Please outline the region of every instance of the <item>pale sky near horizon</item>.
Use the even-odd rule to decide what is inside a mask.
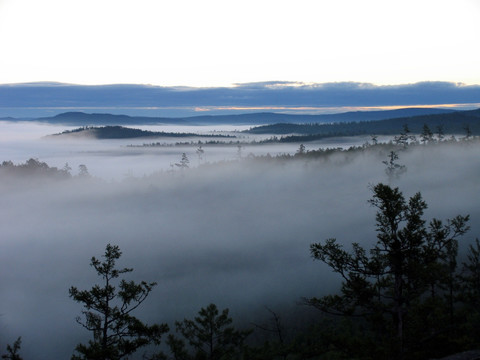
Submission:
[[[193,87],[228,86],[238,83],[273,81],[296,81],[306,83],[318,83],[351,81],[387,85],[413,83],[421,81],[445,81],[469,84],[480,84],[480,49],[478,42],[480,31],[480,0],[364,0],[299,0],[295,1],[271,0],[179,0],[173,1],[143,0],[0,0],[0,84],[46,81],[86,84],[108,84],[129,83]]]

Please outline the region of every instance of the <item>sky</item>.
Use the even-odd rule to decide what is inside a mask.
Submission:
[[[400,1],[370,0],[300,0],[296,1],[244,0],[240,1],[212,0],[197,1],[189,0],[164,1],[152,0],[0,0],[0,84],[48,81],[89,85],[112,84],[150,84],[160,86],[228,87],[251,82],[288,81],[303,84],[341,82],[354,82],[387,85],[409,84],[426,81],[443,81],[469,85],[480,84],[480,49],[478,45],[480,1],[474,0],[404,0]]]

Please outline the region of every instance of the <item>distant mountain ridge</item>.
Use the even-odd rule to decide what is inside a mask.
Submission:
[[[154,125],[163,124],[186,125],[208,125],[223,124],[246,125],[258,125],[282,123],[302,124],[317,123],[357,122],[381,120],[405,117],[454,113],[455,110],[434,108],[404,108],[394,110],[360,111],[331,114],[305,115],[299,114],[289,114],[268,112],[224,115],[209,115],[185,117],[155,117],[139,116],[117,115],[106,113],[67,112],[56,115],[52,117],[43,117],[29,120],[57,124],[80,126],[125,125]],[[4,120],[13,121],[12,117]]]

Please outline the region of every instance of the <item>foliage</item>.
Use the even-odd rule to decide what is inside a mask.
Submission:
[[[103,126],[101,127],[85,126],[79,128],[63,131],[62,133],[51,135],[53,136],[57,136],[73,134],[92,136],[98,139],[121,139],[159,137],[173,137],[177,138],[184,137],[190,137],[194,136],[196,137],[219,138],[230,138],[235,137],[231,135],[213,134],[215,135],[207,134],[185,133],[154,131],[143,130],[139,129],[120,126]]]
[[[387,174],[390,183],[393,179],[397,179],[401,176],[400,175],[406,172],[406,167],[407,166],[398,164],[397,161],[399,158],[398,154],[394,151],[391,151],[388,156],[388,161],[382,161],[383,164],[386,165],[385,173]]]
[[[443,141],[445,137],[445,135],[444,130],[442,125],[437,125],[436,130],[437,128],[437,140],[439,141]]]
[[[2,359],[13,360],[23,360],[23,358],[17,353],[20,349],[21,345],[21,337],[18,337],[16,341],[13,344],[13,346],[9,345],[7,345],[7,352],[6,354],[2,355]]]
[[[281,317],[274,311],[267,307],[266,310],[270,313],[271,317],[270,321],[265,324],[254,324],[256,328],[275,336],[273,340],[269,339],[261,347],[248,348],[249,354],[246,358],[253,359],[274,359],[278,358],[285,359],[294,351],[293,346],[286,341],[284,327],[281,321]]]
[[[246,133],[261,134],[274,134],[278,135],[299,134],[280,138],[280,142],[292,142],[296,141],[300,142],[316,140],[328,137],[337,136],[347,136],[366,135],[374,133],[378,135],[394,135],[398,133],[398,129],[402,127],[409,129],[407,133],[403,132],[404,135],[409,136],[413,133],[421,134],[423,129],[422,124],[434,129],[442,126],[442,131],[452,134],[457,134],[466,132],[467,125],[471,136],[480,134],[479,109],[468,111],[461,111],[449,113],[424,115],[408,117],[400,117],[391,119],[368,121],[345,122],[331,123],[310,123],[306,124],[280,123],[269,125],[258,126],[245,131]]]
[[[457,239],[468,231],[468,216],[458,216],[444,223],[436,219],[432,219],[428,227],[422,217],[427,205],[418,192],[407,201],[399,190],[380,183],[373,187],[373,197],[369,202],[378,209],[376,217],[377,243],[368,251],[357,243],[353,243],[351,252],[346,251],[335,239],[328,239],[322,243],[313,243],[310,248],[313,257],[324,262],[343,278],[340,294],[308,299],[309,304],[329,314],[362,318],[368,330],[365,334],[371,333],[380,349],[403,356],[408,353],[412,354],[422,341],[418,334],[442,334],[443,319],[441,315],[452,311],[453,273],[456,267]],[[418,317],[424,315],[429,305],[434,307],[430,313],[434,317],[428,321],[420,321]]]
[[[470,124],[466,123],[468,124],[465,124],[464,128],[466,135],[465,134],[465,139],[469,140],[472,135],[472,131],[470,125]]]
[[[0,174],[4,175],[22,177],[33,177],[33,176],[51,179],[67,179],[72,177],[69,171],[69,168],[65,167],[63,169],[59,169],[55,167],[51,167],[47,164],[38,160],[38,159],[31,158],[24,163],[16,165],[11,161],[3,161],[0,165]]]
[[[199,145],[198,149],[197,147],[196,153],[198,157],[199,162],[203,161],[204,159],[205,150],[203,149],[201,145]]]
[[[469,251],[467,255],[467,261],[462,264],[463,265],[462,272],[460,276],[462,283],[462,295],[473,308],[480,308],[480,242],[477,237],[474,244],[469,245]]]
[[[411,132],[407,124],[403,124],[403,131],[401,131],[400,135],[394,137],[394,138],[393,142],[398,145],[400,145],[404,148],[407,147],[410,142],[415,142],[417,138],[413,135],[411,135]]]
[[[421,137],[421,142],[424,144],[433,141],[433,132],[432,132],[427,124],[424,124],[422,130],[420,137]]]
[[[296,154],[301,155],[305,154],[306,150],[305,151],[305,146],[304,144],[300,144],[299,147],[299,148],[296,153]]]
[[[233,319],[228,315],[229,310],[225,309],[220,313],[215,304],[210,304],[205,308],[201,308],[197,316],[194,320],[184,319],[183,321],[175,323],[177,332],[181,334],[184,340],[170,335],[167,342],[175,359],[190,359],[201,360],[205,359],[214,360],[221,360],[234,359],[242,354],[244,341],[252,331],[240,331],[231,326]],[[190,352],[185,346],[185,339],[191,348]]]
[[[187,153],[182,153],[182,155],[181,159],[179,163],[175,163],[175,167],[176,166],[183,170],[189,168],[189,164],[190,162],[186,154]]]
[[[11,161],[3,161],[0,165],[0,175],[7,176],[29,178],[35,177],[36,179],[57,180],[71,179],[72,177],[71,171],[72,169],[67,161],[61,170],[56,167],[50,166],[46,163],[33,158],[31,158],[22,164],[15,164]],[[82,164],[78,166],[78,178],[89,178],[90,176],[86,165]]]
[[[89,290],[79,290],[75,287],[71,287],[69,291],[70,297],[84,306],[83,314],[85,319],[77,318],[77,322],[85,328],[93,333],[93,340],[88,341],[88,345],[82,344],[77,345],[76,350],[77,354],[72,355],[72,359],[91,359],[114,360],[124,358],[132,354],[141,347],[151,344],[159,344],[162,335],[168,331],[168,326],[164,324],[148,326],[132,315],[133,311],[143,303],[156,283],[147,283],[143,281],[138,284],[132,281],[121,280],[118,285],[118,290],[113,283],[122,274],[134,271],[128,268],[116,269],[115,264],[122,254],[118,246],[108,244],[103,255],[103,262],[92,256],[91,264],[103,281],[103,285],[95,285]]]
[[[87,166],[83,164],[80,164],[78,168],[78,176],[82,178],[86,178],[90,177],[90,175]]]

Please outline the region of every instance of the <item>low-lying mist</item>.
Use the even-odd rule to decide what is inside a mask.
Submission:
[[[109,177],[46,182],[32,178],[28,184],[5,183],[0,185],[0,224],[2,231],[0,269],[0,348],[22,336],[22,355],[27,359],[69,358],[76,344],[88,340],[91,335],[74,321],[83,309],[67,296],[70,285],[86,290],[99,280],[89,264],[91,256],[101,257],[107,243],[118,245],[124,254],[118,263],[119,267],[131,267],[135,270],[127,277],[135,280],[156,281],[158,285],[136,314],[148,323],[166,322],[172,325],[174,321],[192,317],[202,307],[213,302],[220,308],[228,307],[236,323],[251,327],[251,322],[260,322],[269,317],[265,305],[281,314],[297,311],[301,297],[316,296],[337,290],[340,280],[323,264],[312,260],[309,253],[309,244],[334,236],[348,247],[352,241],[367,245],[375,243],[375,210],[367,202],[371,197],[370,185],[387,181],[383,160],[387,160],[387,151],[338,153],[319,160],[297,159],[293,161],[235,160],[171,172],[152,172],[148,175],[110,181]],[[480,234],[480,205],[478,201],[480,186],[480,146],[467,143],[417,148],[399,153],[399,162],[407,167],[407,172],[394,182],[408,197],[420,190],[429,207],[425,218],[451,218],[459,214],[471,214],[471,230],[463,240],[467,244]]]
[[[133,126],[143,130],[185,133],[193,133],[207,135],[222,134],[236,137],[230,138],[209,138],[195,137],[189,138],[177,137],[121,139],[95,139],[84,137],[47,137],[48,135],[57,134],[75,127],[35,123],[17,123],[0,121],[0,145],[1,161],[10,160],[16,163],[21,163],[32,157],[61,169],[67,162],[72,169],[72,173],[76,173],[79,165],[85,164],[92,175],[107,180],[120,180],[133,176],[139,177],[161,171],[171,170],[181,159],[183,152],[187,155],[191,167],[196,167],[202,164],[233,160],[243,157],[265,155],[294,154],[300,145],[295,143],[283,144],[267,144],[259,145],[257,142],[272,135],[257,135],[238,133],[247,127],[230,125],[216,126],[174,126],[170,125],[146,126]],[[370,137],[353,137],[349,138],[331,138],[305,145],[307,150],[326,148],[346,147],[363,144]],[[199,157],[197,151],[199,147],[198,141],[202,142],[203,156]],[[218,140],[220,144],[204,144],[211,140]],[[158,143],[163,146],[144,146]],[[241,143],[240,152],[236,143]],[[258,144],[248,144],[255,140]],[[222,144],[222,142],[232,142],[232,144]]]

